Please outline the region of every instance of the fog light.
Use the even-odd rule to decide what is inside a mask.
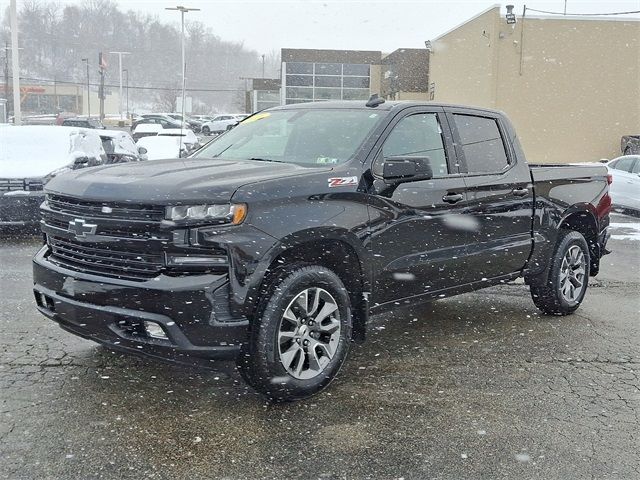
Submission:
[[[226,256],[214,255],[203,255],[167,254],[167,264],[170,266],[186,266],[190,265],[195,266],[204,266],[227,265],[228,260]]]
[[[149,321],[144,321],[144,327],[146,332],[149,337],[157,339],[168,340],[168,338],[162,327],[157,323]]]

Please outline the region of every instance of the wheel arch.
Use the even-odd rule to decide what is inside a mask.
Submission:
[[[316,228],[290,234],[285,237],[272,248],[263,265],[264,271],[261,281],[248,296],[257,300],[253,310],[257,312],[259,300],[268,290],[284,267],[293,264],[320,265],[328,268],[335,272],[345,285],[351,299],[353,323],[353,338],[358,341],[364,340],[369,309],[366,293],[370,292],[372,279],[371,261],[368,261],[369,253],[357,236],[347,230],[330,228]]]
[[[583,206],[574,206],[567,211],[559,223],[559,228],[575,231],[583,235],[588,244],[590,256],[590,272],[591,276],[596,276],[599,270],[600,256],[600,249],[598,241],[599,228],[595,209],[592,205],[588,204]]]

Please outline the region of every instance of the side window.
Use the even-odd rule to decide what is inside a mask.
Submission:
[[[636,174],[640,173],[640,159],[636,159],[636,161],[632,170],[632,173],[636,173]]]
[[[619,160],[618,160],[613,167],[614,169],[621,170],[627,172],[631,172],[632,167],[634,162],[634,158],[623,158]]]
[[[496,120],[492,118],[474,116],[470,115],[454,114],[454,120],[460,137],[462,149],[467,163],[468,173],[499,173],[507,169],[509,164],[504,145]]]
[[[386,139],[382,150],[383,158],[398,156],[404,156],[429,157],[434,177],[446,176],[448,172],[447,161],[442,130],[436,113],[425,113],[411,115],[400,120]],[[376,174],[381,174],[381,161],[373,168]]]

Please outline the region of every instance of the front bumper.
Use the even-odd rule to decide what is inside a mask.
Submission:
[[[44,192],[40,191],[31,192],[21,191],[0,192],[0,227],[5,226],[36,226],[39,224],[40,216],[39,208],[44,199]]]
[[[228,310],[228,279],[226,274],[204,274],[173,277],[163,274],[147,281],[129,281],[81,273],[55,265],[47,260],[48,249],[44,246],[35,256],[33,262],[34,291],[38,310],[69,332],[121,351],[185,363],[193,363],[199,359],[231,359],[237,356],[247,337],[249,322],[245,319],[232,318],[224,313]],[[145,320],[162,326],[168,339],[152,338],[146,334],[142,325]]]

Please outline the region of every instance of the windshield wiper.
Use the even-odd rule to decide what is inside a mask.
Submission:
[[[279,160],[263,158],[256,157],[252,157],[248,159],[250,160],[267,162],[284,163],[288,163],[280,160]]]

